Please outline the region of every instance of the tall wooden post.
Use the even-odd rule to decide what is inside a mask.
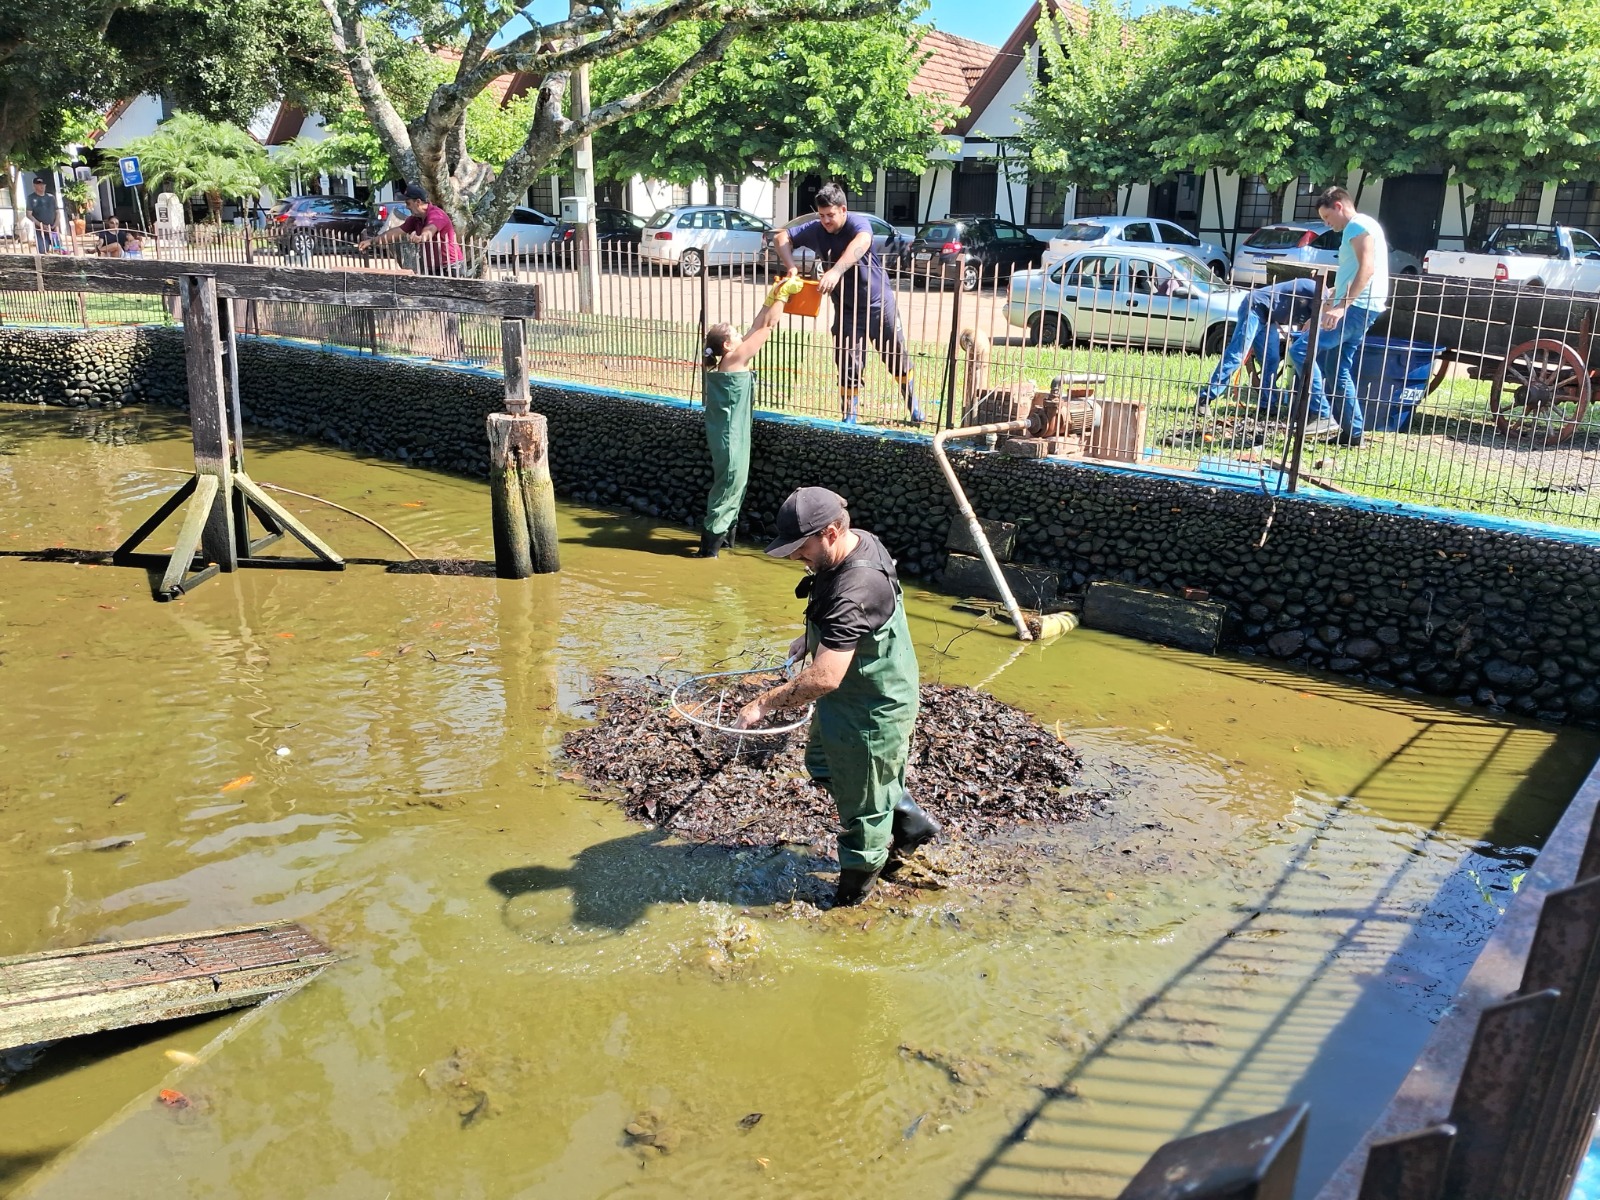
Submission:
[[[216,476],[218,492],[201,532],[200,549],[203,558],[228,573],[237,569],[238,549],[231,513],[233,492],[233,466],[229,435],[232,424],[224,378],[222,328],[215,278],[210,276],[186,274],[179,280],[183,298],[185,353],[196,476]]]
[[[497,574],[505,579],[559,571],[553,490],[548,463],[548,429],[546,417],[531,412],[522,320],[508,318],[501,323],[506,412],[488,414],[492,518]]]

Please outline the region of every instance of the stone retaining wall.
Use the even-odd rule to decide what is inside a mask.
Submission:
[[[1170,477],[966,452],[956,465],[978,514],[1020,524],[1017,559],[1057,570],[1068,592],[1101,578],[1167,589],[1205,588],[1237,615],[1233,649],[1472,703],[1588,725],[1600,723],[1600,609],[1600,550],[1592,544],[1297,498],[1272,500],[1259,492]],[[469,474],[487,474],[484,416],[502,405],[499,378],[248,339],[240,344],[240,378],[247,421],[364,453]],[[786,419],[758,419],[742,529],[757,538],[768,532],[781,499],[796,485],[820,482],[846,495],[859,522],[881,535],[909,574],[936,581],[954,509],[925,440]],[[691,406],[535,383],[532,402],[551,422],[551,470],[560,495],[687,525],[698,520],[711,473],[699,413]],[[176,330],[51,331],[0,329],[0,394],[7,399],[80,406],[112,406],[138,400],[181,405],[185,397],[180,335]]]

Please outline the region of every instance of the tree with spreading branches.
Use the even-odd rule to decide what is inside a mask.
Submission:
[[[625,6],[620,0],[570,0],[566,18],[540,23],[508,0],[458,0],[447,5],[432,0],[377,6],[358,0],[321,0],[330,24],[333,42],[361,105],[392,164],[407,181],[421,185],[467,238],[492,236],[537,177],[546,173],[581,140],[630,117],[672,104],[696,75],[720,59],[741,39],[803,21],[857,21],[897,11],[897,0],[652,0]],[[635,90],[598,103],[586,114],[572,114],[569,93],[575,71],[645,47],[686,21],[704,22],[707,33],[697,49],[655,78],[641,81]],[[452,78],[433,88],[420,111],[409,119],[392,96],[375,60],[373,23],[412,31],[425,48],[449,48],[458,58]],[[470,105],[497,79],[511,73],[535,78],[527,129],[497,171],[473,152],[467,127]]]

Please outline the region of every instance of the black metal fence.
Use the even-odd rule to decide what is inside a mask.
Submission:
[[[838,306],[822,298],[814,316],[787,316],[756,361],[760,408],[889,427],[957,425],[988,396],[1046,389],[1060,376],[1101,401],[1127,428],[1125,462],[1278,491],[1328,491],[1569,525],[1600,527],[1600,426],[1593,409],[1593,328],[1600,297],[1520,284],[1407,275],[1394,280],[1389,309],[1360,344],[1351,380],[1364,420],[1359,446],[1348,428],[1316,425],[1317,410],[1294,418],[1292,331],[1268,322],[1234,354],[1223,356],[1245,304],[1245,290],[1172,253],[1126,250],[1023,270],[951,259],[895,257],[882,303]],[[530,324],[527,346],[536,376],[690,400],[699,398],[703,333],[721,321],[743,330],[753,320],[779,267],[770,250],[602,243],[592,271],[582,270],[570,243],[554,240],[466,245],[465,269],[541,285],[543,319]],[[250,330],[362,350],[497,365],[499,332],[491,321],[409,314],[376,315],[262,304]],[[330,234],[304,246],[271,230],[220,232],[179,245],[147,246],[147,258],[389,270],[415,265],[416,248],[402,243],[366,253]],[[5,321],[91,325],[167,319],[151,300],[28,296],[0,296]],[[1202,409],[1197,400],[1204,389],[1217,397]]]

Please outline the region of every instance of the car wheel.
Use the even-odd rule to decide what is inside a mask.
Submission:
[[[981,270],[979,264],[972,262],[963,264],[961,272],[961,286],[964,291],[973,292],[978,289],[981,276]]]
[[[1221,260],[1215,260],[1207,264],[1213,273],[1226,280],[1229,274],[1229,267],[1227,263]]]
[[[703,269],[703,258],[700,252],[693,250],[686,250],[681,257],[679,264],[680,274],[684,277],[692,278],[700,275]]]
[[[1028,324],[1034,346],[1063,346],[1070,343],[1072,337],[1070,325],[1059,313],[1048,312],[1037,314],[1030,318]]]
[[[1206,331],[1202,347],[1203,353],[1209,355],[1220,355],[1225,347],[1233,328],[1231,324],[1219,324],[1213,326]]]

